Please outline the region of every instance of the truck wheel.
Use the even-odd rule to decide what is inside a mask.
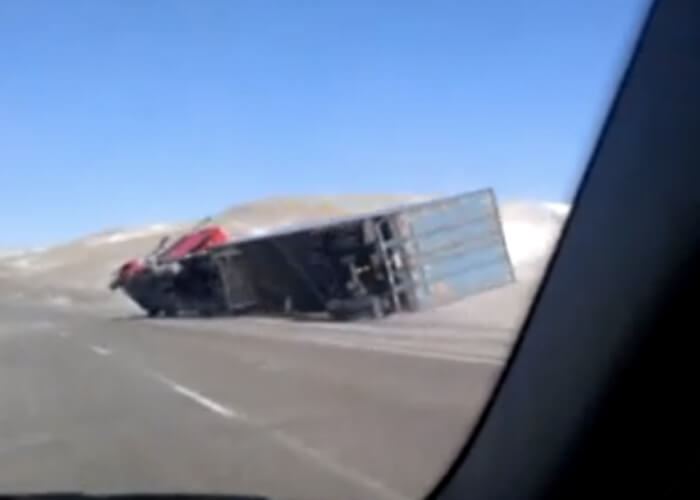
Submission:
[[[176,317],[178,312],[176,308],[172,307],[168,307],[163,310],[164,315],[167,317]]]
[[[328,302],[326,306],[327,311],[333,319],[343,321],[363,319],[363,318],[380,319],[385,316],[384,308],[382,304],[381,298],[375,295],[366,296],[343,299],[335,299]]]
[[[283,310],[284,315],[288,316],[292,316],[295,314],[295,310],[292,297],[287,295],[284,299],[282,308]]]
[[[212,308],[203,308],[198,310],[198,315],[201,317],[206,318],[210,318],[214,316],[215,316],[215,310]]]
[[[370,313],[372,319],[380,319],[384,317],[385,313],[382,301],[378,296],[372,295],[371,298],[371,304]]]
[[[148,317],[153,318],[153,317],[157,317],[160,312],[158,309],[154,308],[150,309],[149,308],[146,312]]]

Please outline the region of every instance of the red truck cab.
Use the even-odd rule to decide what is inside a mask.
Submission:
[[[165,251],[160,256],[160,260],[175,260],[186,256],[195,252],[209,249],[223,244],[227,242],[229,237],[225,230],[220,227],[214,226],[212,227],[206,227],[197,231],[187,234],[178,239]]]
[[[157,257],[156,261],[161,263],[180,259],[199,251],[204,251],[229,242],[229,236],[223,228],[216,226],[209,226],[183,235],[165,249],[155,253]],[[110,285],[111,289],[123,287],[136,277],[149,270],[149,259],[139,258],[127,261],[119,267]]]

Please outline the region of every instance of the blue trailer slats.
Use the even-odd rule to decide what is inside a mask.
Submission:
[[[401,210],[398,215],[403,234],[402,241],[388,242],[392,246],[403,247],[406,264],[410,269],[418,310],[452,302],[469,295],[512,282],[514,278],[514,271],[509,257],[494,193],[490,188],[453,197],[427,202]]]

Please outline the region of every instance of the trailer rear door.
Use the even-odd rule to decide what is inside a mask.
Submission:
[[[469,295],[514,282],[514,272],[508,253],[495,197],[491,188],[479,191],[432,201],[409,207],[398,212],[395,220],[401,237],[385,244],[398,250],[404,263],[402,267],[409,273],[416,309],[423,309],[452,302]]]

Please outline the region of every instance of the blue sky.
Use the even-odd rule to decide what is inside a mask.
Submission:
[[[493,185],[501,199],[519,198],[564,201],[570,198],[626,60],[647,3],[643,0],[379,1],[375,0],[315,1],[5,1],[0,6],[0,246],[40,245],[108,227],[206,215],[238,202],[271,195],[358,192],[454,192]]]

